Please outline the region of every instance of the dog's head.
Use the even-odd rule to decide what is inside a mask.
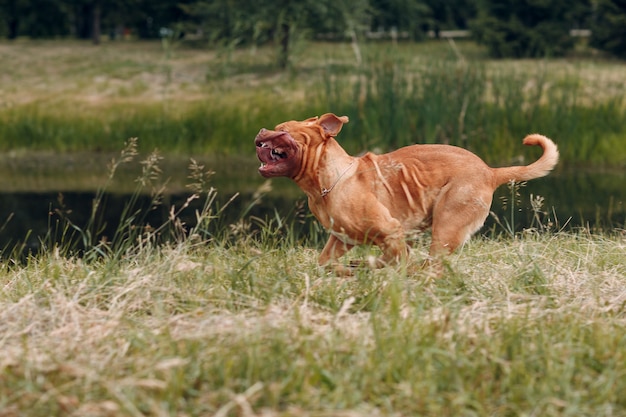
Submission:
[[[313,149],[319,147],[328,139],[337,135],[340,131],[344,123],[348,123],[348,117],[344,116],[338,117],[330,112],[319,117],[310,118],[303,121],[289,121],[277,125],[274,130],[261,129],[255,139],[257,157],[262,162],[258,172],[265,177],[285,176],[291,178],[295,178],[304,164],[304,159],[308,157],[312,158],[319,157]]]

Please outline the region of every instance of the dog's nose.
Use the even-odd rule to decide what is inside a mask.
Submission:
[[[268,130],[264,128],[261,128],[257,135],[255,139],[258,140],[259,140],[265,136],[268,132]]]
[[[256,136],[255,138],[255,142],[257,146],[260,146],[264,138],[268,131],[267,129],[263,128],[261,128],[259,132]]]

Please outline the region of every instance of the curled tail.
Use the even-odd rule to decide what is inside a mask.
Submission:
[[[517,181],[524,181],[545,176],[554,168],[558,161],[559,157],[558,148],[551,139],[539,134],[530,134],[523,139],[523,144],[531,146],[538,145],[543,149],[543,154],[538,160],[526,166],[515,166],[499,168],[494,168],[496,186],[502,184],[506,183],[512,180]]]

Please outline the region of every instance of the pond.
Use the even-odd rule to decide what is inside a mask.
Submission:
[[[96,191],[106,185],[109,172],[107,166],[113,155],[94,153],[59,155],[48,153],[5,154],[0,159],[0,250],[6,251],[18,242],[25,242],[28,250],[37,251],[42,238],[55,228],[60,217],[66,217],[79,227],[84,227],[89,218]],[[626,174],[624,170],[605,171],[563,170],[544,178],[531,181],[515,190],[504,184],[496,192],[492,206],[493,215],[488,218],[482,233],[506,233],[511,227],[516,231],[537,225],[531,199],[543,198],[543,205],[538,210],[542,224],[551,224],[552,230],[570,230],[585,228],[594,231],[607,231],[626,228]],[[247,155],[239,157],[214,156],[198,158],[198,163],[215,173],[210,178],[210,184],[217,189],[216,208],[225,205],[233,196],[237,195],[223,212],[219,224],[227,225],[249,215],[293,218],[294,207],[300,207],[300,212],[307,213],[304,194],[289,179],[279,178],[267,182],[257,174],[258,162],[254,156]],[[171,206],[181,207],[192,192],[185,186],[192,181],[188,177],[189,158],[167,156],[159,164],[165,192],[162,204],[155,209],[150,209],[150,187],[142,189],[136,207],[146,211],[144,221],[155,227],[166,220]],[[106,225],[100,233],[104,236],[111,236],[119,221],[125,206],[139,186],[135,180],[141,173],[142,164],[136,161],[120,167],[106,189],[100,222]],[[180,216],[190,227],[195,221],[195,210],[199,209],[204,200],[200,198],[192,203]],[[259,188],[264,190],[261,200],[256,200]],[[309,214],[304,223],[314,221]],[[511,200],[516,202],[511,210]]]

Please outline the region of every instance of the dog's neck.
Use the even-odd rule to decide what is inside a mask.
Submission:
[[[304,181],[296,181],[302,190],[311,198],[315,199],[325,196],[332,191],[341,180],[345,179],[350,169],[356,161],[355,157],[349,155],[338,143],[334,138],[329,138],[323,145],[326,149],[322,150],[320,159],[311,161],[318,164],[313,167],[317,175]]]

